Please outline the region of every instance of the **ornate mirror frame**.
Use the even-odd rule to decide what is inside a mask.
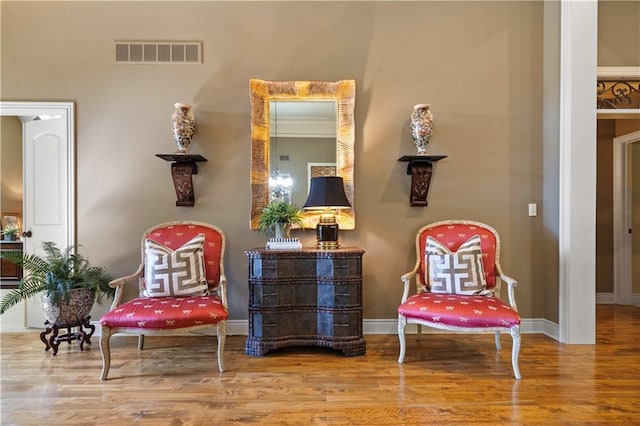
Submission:
[[[257,79],[250,79],[251,97],[251,137],[252,141],[251,172],[250,178],[252,195],[250,229],[258,229],[258,221],[264,207],[268,204],[270,167],[269,162],[269,145],[270,101],[277,100],[335,100],[337,104],[336,173],[343,178],[346,195],[353,208],[342,211],[336,218],[341,230],[355,230],[354,189],[354,154],[355,134],[354,117],[355,95],[355,80],[343,80],[335,82],[307,81],[268,81]],[[308,212],[303,212],[305,228],[315,228],[320,212]]]

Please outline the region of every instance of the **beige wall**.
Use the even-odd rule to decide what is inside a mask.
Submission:
[[[21,217],[22,209],[22,129],[20,120],[16,117],[8,117],[2,116],[0,119],[0,178],[1,185],[0,192],[0,211],[4,213],[18,213]]]
[[[542,65],[543,81],[541,89],[543,98],[542,144],[543,158],[541,208],[541,227],[539,231],[540,239],[535,241],[536,249],[542,251],[541,267],[534,268],[533,282],[540,283],[539,290],[533,293],[533,297],[538,299],[544,310],[543,315],[545,319],[555,323],[559,323],[559,296],[560,292],[559,279],[559,250],[558,237],[560,233],[560,189],[559,185],[560,175],[560,107],[560,26],[560,2],[544,2],[543,9],[543,61]]]
[[[232,285],[229,294],[232,318],[246,318],[246,261],[243,250],[263,244],[263,237],[249,230],[249,117],[248,84],[249,78],[334,80],[354,77],[358,85],[356,104],[356,194],[357,230],[343,234],[342,242],[365,248],[365,318],[394,318],[401,291],[399,276],[414,265],[414,234],[421,225],[436,220],[458,217],[489,222],[503,234],[503,269],[520,280],[519,305],[524,317],[541,317],[542,306],[533,304],[532,266],[541,254],[534,251],[539,219],[526,217],[527,202],[540,202],[541,172],[540,130],[541,104],[541,3],[470,3],[466,5],[443,3],[301,3],[297,4],[247,3],[90,3],[2,3],[2,36],[3,78],[16,84],[3,85],[3,99],[69,99],[77,103],[78,239],[93,260],[105,265],[114,276],[131,272],[138,263],[138,237],[148,226],[170,219],[199,219],[219,224],[229,235],[227,270]],[[196,207],[177,209],[168,165],[153,155],[174,150],[168,119],[175,101],[193,102],[200,132],[192,149],[210,159],[195,178]],[[415,152],[407,127],[411,107],[418,102],[431,102],[437,128],[429,152],[450,156],[437,165],[428,208],[408,207],[409,177],[397,157]],[[169,39],[204,40],[203,65],[113,65],[112,42],[116,39]],[[313,232],[307,232],[302,240],[313,242]]]
[[[633,132],[640,131],[640,119],[621,119],[619,120],[615,120],[615,137],[619,137]]]
[[[640,66],[640,1],[622,1],[598,0],[598,66],[609,67]]]
[[[246,249],[264,244],[264,237],[249,229],[250,110],[248,85],[250,77],[277,80],[334,80],[352,78],[357,81],[355,190],[356,230],[341,234],[343,244],[364,247],[364,318],[395,318],[401,291],[399,276],[414,266],[414,233],[425,223],[450,218],[474,219],[492,224],[502,234],[502,264],[504,271],[518,279],[518,305],[524,318],[543,317],[546,303],[557,304],[557,294],[541,295],[540,270],[545,267],[541,217],[527,217],[527,202],[542,203],[542,2],[301,2],[297,3],[199,2],[183,3],[163,2],[2,2],[2,100],[57,100],[77,103],[77,234],[87,256],[116,276],[132,272],[139,262],[139,237],[144,230],[158,222],[180,219],[202,220],[220,225],[229,236],[226,267],[230,283],[229,298],[232,319],[247,318]],[[209,158],[195,178],[196,206],[177,209],[168,164],[153,155],[175,151],[169,118],[175,101],[193,103],[199,131],[191,151]],[[427,153],[449,155],[436,166],[427,208],[408,206],[410,179],[398,157],[415,153],[408,122],[413,104],[430,102],[435,116],[435,133]],[[112,55],[114,39],[203,40],[203,65],[114,65]],[[303,243],[314,244],[313,231],[301,235]]]
[[[597,154],[596,213],[596,293],[610,293],[614,292],[613,273],[614,269],[613,250],[613,140],[616,136],[615,131],[616,120],[598,119],[597,124]]]

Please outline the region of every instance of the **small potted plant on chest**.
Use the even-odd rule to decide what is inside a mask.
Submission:
[[[19,230],[18,226],[14,225],[8,225],[4,230],[0,231],[0,234],[2,234],[3,240],[8,241],[12,241],[17,240],[17,233]]]
[[[258,223],[259,231],[266,235],[272,235],[277,239],[289,238],[289,233],[292,225],[303,227],[303,218],[302,214],[295,205],[282,201],[272,201],[262,210],[262,214],[259,219]]]
[[[41,303],[44,315],[48,322],[52,325],[64,326],[71,324],[79,323],[89,315],[95,301],[99,300],[101,296],[113,297],[115,290],[108,285],[111,278],[102,267],[92,266],[86,258],[79,254],[75,253],[76,246],[71,246],[61,251],[54,242],[43,242],[42,246],[44,251],[43,256],[15,251],[2,252],[1,257],[23,268],[24,276],[20,281],[17,288],[10,291],[0,302],[0,314],[4,313],[11,307],[24,300],[41,293]]]

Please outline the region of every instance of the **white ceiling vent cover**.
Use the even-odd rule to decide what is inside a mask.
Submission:
[[[115,63],[120,64],[202,64],[202,42],[196,41],[114,41],[114,53]]]

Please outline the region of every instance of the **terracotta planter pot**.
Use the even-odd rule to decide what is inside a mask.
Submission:
[[[41,304],[44,315],[48,322],[60,326],[68,324],[78,323],[90,313],[94,302],[94,292],[87,289],[72,289],[69,303],[61,301],[59,307],[53,304],[50,296],[45,293],[41,297]]]

